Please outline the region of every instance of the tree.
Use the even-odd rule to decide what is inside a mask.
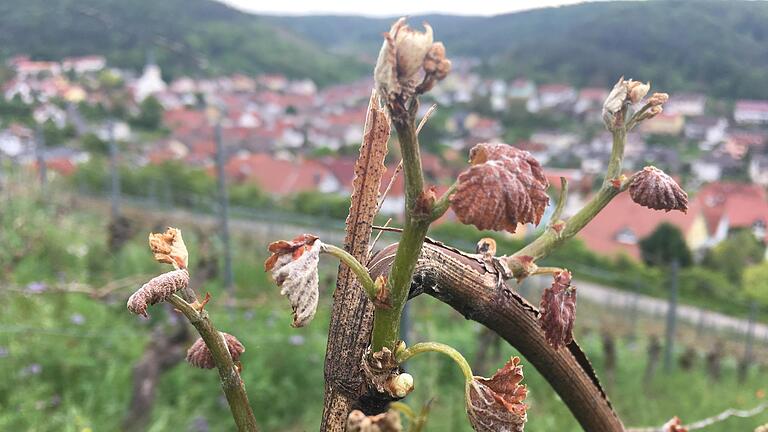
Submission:
[[[764,261],[759,264],[752,265],[745,268],[743,274],[743,284],[745,291],[749,297],[764,304],[768,304],[768,261]]]
[[[745,267],[762,261],[765,252],[765,248],[750,230],[739,230],[713,248],[705,257],[704,264],[709,267],[720,271],[724,273],[737,285],[741,283],[742,279],[742,273]]]
[[[667,266],[676,260],[680,266],[684,267],[689,266],[692,262],[692,258],[691,253],[680,230],[675,226],[669,223],[664,222],[657,227],[650,235],[640,241],[639,244],[643,259],[646,264],[656,266]]]
[[[154,130],[158,129],[161,123],[163,111],[163,107],[155,97],[149,96],[142,101],[139,107],[140,111],[138,115],[131,120],[131,125],[148,130]]]

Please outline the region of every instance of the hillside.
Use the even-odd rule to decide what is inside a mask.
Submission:
[[[149,51],[153,52],[166,73],[170,75],[227,72],[242,72],[249,73],[278,72],[297,77],[310,77],[322,84],[356,77],[366,69],[359,62],[324,52],[305,39],[260,18],[210,0],[130,0],[7,0],[0,3],[0,57],[25,53],[39,59],[58,59],[68,55],[104,54],[113,65],[138,69],[143,65]]]
[[[674,90],[698,90],[727,98],[768,98],[768,2],[713,2],[601,2],[507,14],[487,18],[434,15],[411,17],[411,23],[430,22],[436,30],[436,37],[445,42],[450,54],[478,56],[485,60],[485,72],[490,75],[511,78],[524,75],[543,81],[565,81],[580,85],[604,86],[623,74],[655,82],[655,88]],[[267,18],[321,43],[351,51],[375,49],[390,20],[355,17],[316,16]]]

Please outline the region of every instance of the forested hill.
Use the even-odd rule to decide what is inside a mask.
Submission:
[[[311,77],[322,84],[357,77],[370,68],[356,60],[331,54],[301,37],[260,17],[242,12],[211,0],[2,0],[0,4],[0,57],[16,54],[28,54],[37,59],[57,59],[71,55],[104,54],[113,65],[138,69],[144,64],[149,51],[153,51],[164,72],[172,75],[229,72],[259,73],[278,72],[297,77]]]
[[[483,58],[485,74],[509,78],[525,75],[541,82],[564,81],[579,85],[605,85],[624,75],[654,82],[655,88],[669,90],[698,90],[728,98],[768,98],[768,2],[748,1],[670,1],[628,2],[595,2],[488,17],[466,17],[435,15],[411,17],[412,24],[426,20],[434,26],[437,38],[446,42],[449,54]],[[144,63],[148,50],[153,47],[158,61],[167,73],[281,72],[293,77],[308,76],[323,84],[360,76],[371,69],[358,59],[374,60],[382,34],[393,19],[331,16],[272,17],[247,14],[211,0],[3,0],[0,5],[0,56],[27,52],[37,58],[59,58],[63,56],[96,53],[105,54],[114,65],[138,67]]]
[[[449,54],[478,56],[487,61],[486,70],[489,74],[508,78],[524,75],[543,81],[565,81],[580,85],[606,85],[624,74],[654,82],[656,88],[672,90],[698,90],[728,98],[768,98],[768,1],[672,1],[626,2],[587,3],[568,7],[549,8],[485,18],[433,15],[412,17],[410,21],[415,24],[428,20],[435,29],[436,37],[446,43]],[[363,46],[368,50],[375,49],[391,19],[318,16],[314,17],[278,17],[269,19],[308,37],[316,42],[355,52]]]

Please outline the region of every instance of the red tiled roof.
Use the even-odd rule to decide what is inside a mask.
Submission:
[[[686,232],[693,222],[696,212],[693,204],[687,214],[677,211],[666,212],[651,210],[634,203],[628,193],[622,193],[612,200],[578,235],[586,244],[588,248],[598,253],[609,255],[623,252],[637,259],[641,258],[640,250],[638,244],[624,244],[617,241],[616,236],[624,230],[629,229],[639,240],[651,234],[658,225],[664,222],[669,222]]]
[[[704,186],[699,192],[695,199],[700,203],[710,234],[714,233],[722,218],[727,217],[730,228],[750,228],[757,221],[762,221],[768,225],[768,203],[765,190],[757,184],[731,183],[711,183]]]
[[[235,157],[230,160],[225,167],[227,175],[234,180],[241,181],[255,182],[267,192],[277,195],[284,195],[304,191],[316,190],[319,186],[321,181],[332,173],[318,161],[312,160],[306,160],[295,162],[276,159],[267,154],[251,154],[251,155]]]
[[[768,101],[764,100],[740,100],[736,102],[735,107],[736,110],[761,111],[768,112]]]

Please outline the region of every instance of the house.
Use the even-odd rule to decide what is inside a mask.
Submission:
[[[544,144],[549,148],[551,152],[565,151],[578,143],[579,139],[578,135],[571,133],[566,133],[554,130],[540,130],[533,133],[530,138],[531,141]]]
[[[277,159],[267,154],[259,153],[236,156],[229,160],[225,167],[227,176],[235,181],[256,183],[265,191],[277,196],[282,196],[305,191],[336,192],[340,190],[342,185],[336,177],[320,161],[312,160],[304,160],[292,161]]]
[[[695,198],[706,220],[708,236],[706,246],[710,247],[715,245],[726,238],[729,232],[735,229],[749,229],[762,241],[768,241],[768,235],[765,230],[768,225],[768,198],[764,189],[760,185],[743,183],[711,183],[702,187]]]
[[[536,86],[534,82],[527,79],[520,78],[515,80],[509,85],[507,94],[510,99],[513,99],[526,101],[531,98],[535,96],[536,92]]]
[[[531,112],[537,112],[541,110],[545,110],[567,105],[574,103],[578,97],[576,91],[572,86],[565,84],[550,84],[540,86],[538,90],[538,94],[537,98],[528,100],[527,108]]]
[[[91,56],[71,57],[64,58],[61,63],[63,71],[71,71],[79,75],[88,73],[92,73],[100,71],[106,67],[106,61],[105,57],[97,55],[89,55]]]
[[[685,138],[699,141],[699,147],[703,150],[710,150],[716,144],[723,141],[725,138],[728,121],[723,117],[702,116],[689,119],[685,123],[684,134]]]
[[[702,183],[715,182],[721,179],[723,170],[720,161],[719,157],[711,153],[709,153],[698,159],[691,162],[691,172],[698,181]]]
[[[623,193],[618,195],[590,222],[578,233],[578,237],[582,239],[589,249],[603,255],[610,255],[625,254],[638,260],[642,259],[639,244],[640,240],[651,234],[660,223],[669,222],[681,228],[687,241],[689,236],[693,237],[694,216],[695,212],[691,211],[684,213],[677,211],[666,212],[653,210],[640,206],[633,201],[628,193]]]
[[[768,100],[739,100],[735,102],[734,119],[737,123],[746,124],[763,124],[768,123]]]
[[[751,158],[748,170],[750,178],[753,182],[760,185],[764,187],[768,187],[768,155],[756,155]]]
[[[650,134],[669,135],[678,135],[682,133],[685,125],[685,117],[681,114],[675,114],[663,112],[662,113],[641,123],[640,128],[642,132]]]
[[[697,93],[676,93],[671,95],[668,101],[664,105],[664,111],[673,114],[679,114],[688,117],[702,116],[704,113],[707,99],[705,95]]]
[[[142,101],[149,96],[165,90],[167,86],[162,77],[162,73],[160,67],[155,62],[150,59],[145,66],[142,75],[133,84],[133,92],[136,101]]]
[[[765,148],[766,139],[766,135],[761,133],[749,132],[733,132],[726,136],[723,150],[734,159],[739,160],[746,156],[749,151],[760,151]]]
[[[608,95],[608,91],[603,88],[584,88],[579,91],[578,98],[574,107],[574,112],[577,114],[583,114],[589,111],[595,110],[600,111],[604,102]]]

